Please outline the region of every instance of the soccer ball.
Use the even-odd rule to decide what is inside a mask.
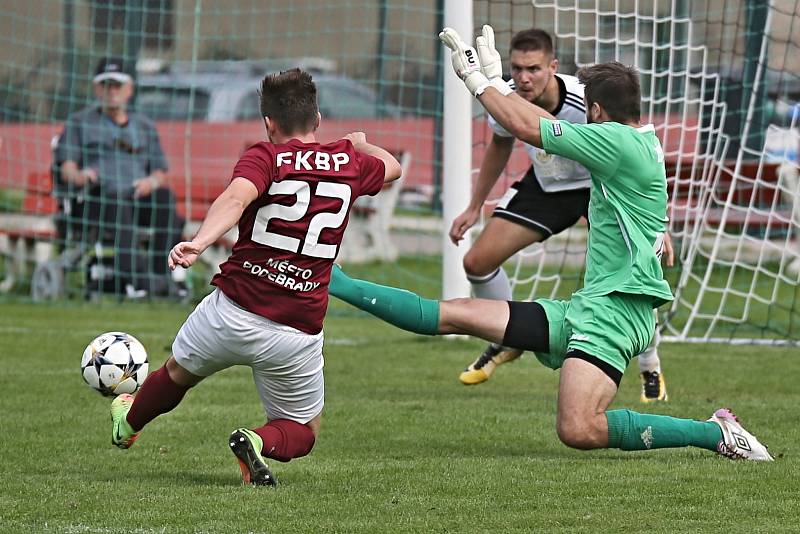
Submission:
[[[114,396],[124,393],[131,394],[138,390],[148,374],[149,365],[145,349],[139,341],[129,334],[121,332],[108,332],[97,337],[85,348],[81,363],[81,371],[83,378],[88,385],[105,396]]]

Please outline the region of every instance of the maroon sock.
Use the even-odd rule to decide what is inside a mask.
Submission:
[[[176,384],[170,377],[165,365],[149,375],[136,395],[132,406],[126,417],[127,421],[135,431],[139,431],[148,423],[159,415],[169,412],[178,405],[189,388]]]
[[[263,440],[262,454],[267,457],[284,462],[307,455],[313,447],[315,442],[315,435],[308,426],[286,419],[278,419],[269,422],[264,426],[254,430]]]

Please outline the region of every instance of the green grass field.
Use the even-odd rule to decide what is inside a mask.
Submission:
[[[102,331],[123,330],[134,334],[148,347],[152,370],[163,363],[173,336],[191,308],[175,304],[101,305],[0,303],[0,465],[4,477],[0,497],[0,532],[365,532],[797,532],[800,514],[797,492],[800,476],[800,430],[798,423],[800,360],[796,349],[685,345],[661,347],[671,400],[646,411],[706,419],[716,407],[731,406],[778,458],[771,464],[734,462],[699,449],[640,452],[570,450],[560,444],[554,431],[557,375],[528,357],[500,369],[490,383],[470,388],[460,385],[456,375],[482,348],[480,341],[425,338],[402,332],[336,303],[326,323],[326,404],[321,435],[311,456],[271,467],[281,483],[277,489],[244,487],[226,439],[233,427],[262,425],[263,413],[247,368],[230,369],[197,386],[174,412],[153,421],[133,448],[125,452],[110,446],[109,402],[84,384],[78,370],[84,345]],[[627,373],[615,406],[641,410],[636,365]]]

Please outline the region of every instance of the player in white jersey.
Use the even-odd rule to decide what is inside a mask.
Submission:
[[[519,251],[534,243],[543,241],[571,227],[582,217],[587,218],[589,197],[589,172],[579,163],[528,144],[522,143],[532,164],[524,177],[509,188],[496,207],[491,218],[465,256],[463,265],[476,297],[498,300],[512,300],[511,283],[501,265]],[[558,119],[574,123],[586,123],[583,85],[573,76],[557,73],[558,65],[552,39],[546,31],[534,28],[517,32],[510,41],[510,61],[512,76],[509,86],[525,99],[545,109]],[[479,219],[485,202],[511,155],[515,139],[489,114],[487,119],[493,134],[483,159],[470,203],[466,210],[453,221],[449,235],[455,245]],[[518,358],[522,352],[491,344],[458,378],[466,385],[474,385],[486,381],[498,365]],[[666,390],[656,349],[654,344],[639,357],[643,401],[666,400]],[[493,31],[487,38],[494,41]]]

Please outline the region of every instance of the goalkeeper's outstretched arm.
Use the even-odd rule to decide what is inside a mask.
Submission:
[[[540,126],[540,118],[555,119],[555,117],[541,107],[527,101],[515,93],[505,96],[493,87],[488,87],[477,98],[494,119],[515,137],[531,145],[542,148],[542,142]]]

